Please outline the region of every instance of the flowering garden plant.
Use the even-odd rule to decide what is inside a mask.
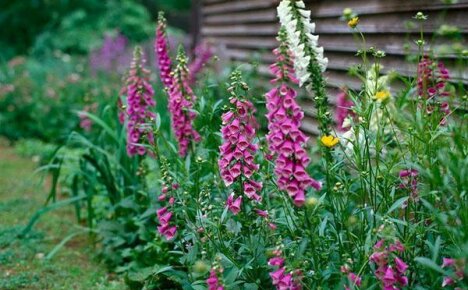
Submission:
[[[84,112],[102,131],[94,141],[75,134],[69,140],[85,148],[74,171],[68,172],[78,211],[86,210],[88,228],[97,230],[104,257],[117,271],[125,273],[130,287],[150,289],[428,289],[467,289],[468,230],[466,124],[464,115],[456,113],[466,110],[466,95],[451,83],[451,74],[441,61],[421,52],[416,75],[404,79],[404,87],[398,90],[391,86],[392,77],[381,73],[383,52],[364,46],[358,53],[363,59],[362,65],[352,72],[362,80],[361,90],[345,89],[338,98],[336,113],[330,109],[324,73],[328,63],[308,11],[302,1],[282,0],[277,9],[281,27],[278,33],[278,48],[273,51],[276,60],[270,67],[272,80],[261,98],[254,98],[241,70],[236,68],[224,83],[204,78],[202,68],[209,59],[210,51],[190,65],[182,47],[175,55],[167,40],[165,18],[160,14],[154,49],[160,81],[152,80],[142,49],[136,48],[132,64],[118,102],[100,116]],[[296,98],[304,92],[313,98],[319,126],[320,135],[312,138],[300,131],[304,113]],[[359,19],[353,16],[347,24],[359,34]],[[266,107],[267,116],[259,116],[257,108]],[[265,117],[267,122],[266,131],[258,124]],[[116,122],[118,111],[123,125]]]

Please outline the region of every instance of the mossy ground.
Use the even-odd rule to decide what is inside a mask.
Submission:
[[[31,158],[18,157],[14,149],[0,144],[0,289],[126,289],[124,283],[106,272],[106,267],[94,259],[94,251],[86,233],[76,236],[69,241],[50,259],[45,258],[63,238],[78,230],[74,216],[73,208],[70,206],[50,212],[41,217],[31,233],[27,237],[20,240],[15,238],[18,232],[26,225],[30,218],[45,202],[47,195],[47,182],[39,175],[34,173],[37,166]]]

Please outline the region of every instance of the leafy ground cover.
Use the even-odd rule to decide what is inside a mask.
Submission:
[[[47,181],[34,173],[36,166],[35,162],[29,158],[18,156],[13,148],[0,145],[0,289],[125,289],[123,283],[113,276],[107,274],[103,265],[95,261],[87,235],[76,236],[65,244],[51,259],[47,259],[48,255],[63,238],[76,227],[72,208],[63,208],[54,212],[50,212],[42,218],[34,229],[27,237],[20,240],[13,239],[28,221],[33,213],[42,207],[47,195]],[[12,242],[11,246],[5,247]]]

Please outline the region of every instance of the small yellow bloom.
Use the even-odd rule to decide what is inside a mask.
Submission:
[[[373,98],[375,100],[380,101],[382,102],[390,97],[390,92],[387,90],[381,90],[383,91],[378,91]]]
[[[307,198],[305,203],[306,205],[306,206],[310,207],[314,207],[319,204],[319,200],[317,198],[313,197],[308,197],[310,198]]]
[[[345,8],[343,11],[343,15],[346,19],[350,19],[351,18],[353,14],[353,10],[350,8]]]
[[[327,147],[330,148],[334,147],[339,142],[339,138],[335,137],[331,135],[326,135],[328,136],[322,136],[321,139],[322,144]]]
[[[348,26],[353,29],[358,25],[359,21],[359,17],[356,17],[352,18],[352,19],[348,21]]]

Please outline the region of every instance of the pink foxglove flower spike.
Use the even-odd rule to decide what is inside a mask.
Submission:
[[[172,63],[171,59],[169,55],[169,46],[167,37],[166,32],[166,21],[164,17],[164,13],[160,11],[158,18],[158,22],[156,30],[155,53],[159,68],[160,78],[166,89],[170,90],[173,82],[173,78],[171,74],[172,70]]]
[[[305,193],[308,187],[312,187],[317,190],[321,190],[321,184],[310,177],[306,170],[310,160],[304,147],[308,139],[300,129],[304,114],[301,108],[295,100],[297,93],[289,84],[298,82],[294,76],[294,71],[291,65],[291,59],[286,38],[285,30],[281,28],[278,38],[281,46],[273,51],[277,58],[277,62],[270,66],[271,72],[277,77],[270,82],[277,85],[265,95],[268,113],[267,115],[269,132],[266,138],[272,155],[275,160],[275,171],[278,187],[287,192],[297,206],[302,206],[305,201]]]
[[[441,62],[434,63],[429,56],[425,55],[423,57],[418,65],[418,77],[417,81],[418,95],[427,101],[426,108],[427,114],[432,114],[437,105],[442,117],[440,121],[440,125],[445,125],[447,121],[447,117],[451,112],[449,104],[445,99],[449,97],[450,93],[447,89],[447,84],[450,79],[450,75],[444,64]]]
[[[172,240],[175,236],[177,232],[177,227],[174,222],[174,215],[172,211],[174,206],[175,200],[175,192],[178,188],[178,183],[172,183],[170,179],[166,178],[168,177],[169,165],[166,159],[163,156],[161,159],[161,171],[164,182],[162,188],[161,193],[158,197],[158,200],[161,206],[157,211],[157,218],[159,222],[159,226],[157,227],[159,234],[163,236],[168,240]]]
[[[197,45],[194,51],[194,60],[190,63],[189,67],[190,75],[190,84],[194,84],[197,79],[198,74],[201,72],[204,67],[210,60],[213,56],[213,49],[209,43],[205,42],[201,42],[201,43]]]
[[[209,277],[206,281],[208,288],[208,290],[224,290],[225,288],[223,284],[222,277],[223,269],[219,262],[220,261],[216,261],[213,267],[211,268]]]
[[[189,74],[187,67],[187,59],[182,47],[180,47],[177,58],[177,64],[173,73],[173,81],[171,89],[169,91],[169,110],[171,113],[173,130],[179,145],[179,155],[185,157],[190,146],[195,142],[199,142],[202,138],[199,134],[193,127],[193,122],[197,114],[193,111],[193,107],[196,100],[196,97],[188,83]]]
[[[134,59],[133,59],[127,82],[127,109],[126,113],[128,118],[127,123],[127,152],[129,156],[137,155],[143,155],[148,151],[142,143],[154,144],[154,138],[151,125],[149,125],[155,117],[155,113],[150,110],[150,108],[155,106],[157,102],[153,99],[154,91],[149,81],[149,76],[150,72],[144,67],[145,61],[141,47],[136,47],[134,53]]]
[[[345,132],[349,130],[349,126],[345,125],[345,119],[353,115],[351,109],[353,105],[354,105],[352,100],[350,100],[346,88],[345,88],[341,90],[337,96],[337,102],[335,112],[335,121],[337,128],[337,130],[341,132]]]
[[[382,288],[386,290],[395,289],[401,289],[398,287],[404,287],[408,285],[408,277],[404,274],[408,269],[408,265],[399,257],[405,250],[403,245],[398,240],[393,243],[389,243],[385,240],[379,240],[374,247],[374,251],[369,258],[369,262],[375,264],[376,269],[375,274],[376,278],[382,283]]]
[[[255,109],[252,103],[243,97],[248,89],[247,85],[242,81],[240,72],[236,70],[232,73],[231,78],[232,83],[229,89],[231,95],[230,102],[231,106],[229,111],[223,114],[222,119],[223,125],[221,131],[223,138],[223,143],[220,147],[220,154],[221,158],[218,162],[221,176],[226,186],[237,187],[236,194],[231,194],[227,201],[228,208],[236,215],[240,210],[242,199],[241,191],[249,199],[257,202],[261,202],[262,198],[259,193],[262,188],[262,183],[258,182],[253,179],[254,174],[258,171],[259,167],[254,160],[258,147],[254,142],[257,124],[254,115]]]
[[[268,265],[277,268],[269,274],[272,280],[272,284],[274,285],[276,289],[281,290],[285,289],[292,290],[298,290],[302,289],[301,279],[302,281],[302,275],[300,270],[291,271],[287,271],[285,264],[285,259],[281,257],[282,253],[281,249],[277,249],[272,252],[276,255],[268,260]]]

